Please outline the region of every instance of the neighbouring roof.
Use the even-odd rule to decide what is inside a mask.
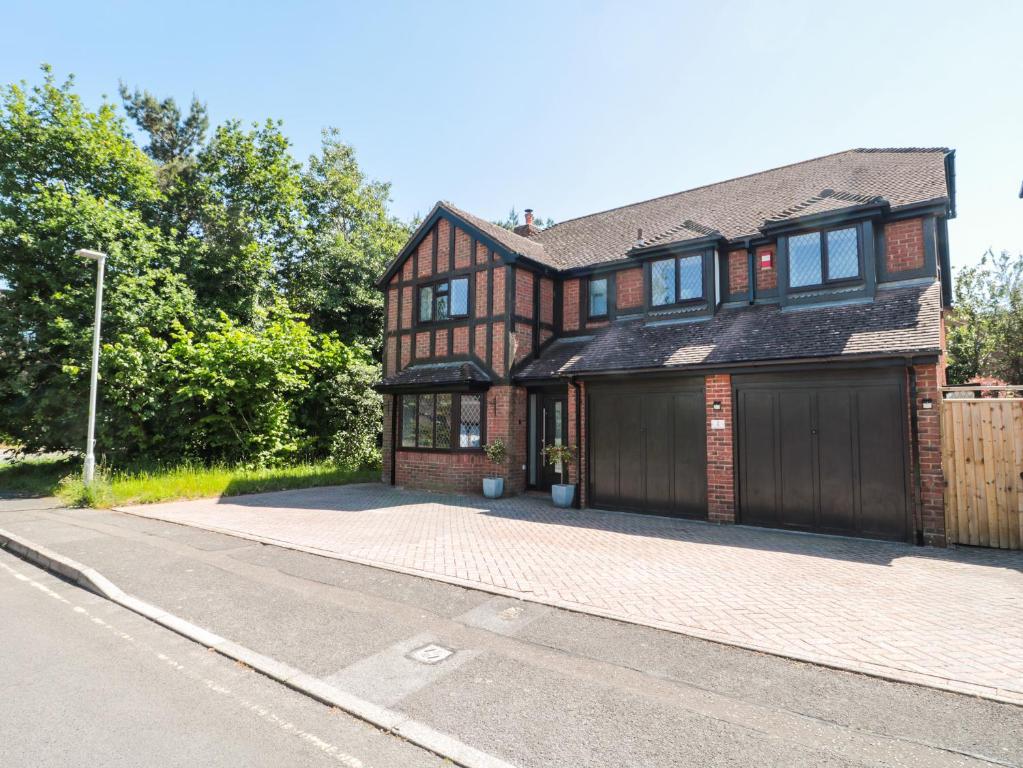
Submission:
[[[375,387],[380,390],[387,390],[425,386],[458,386],[462,385],[479,386],[489,386],[492,381],[489,375],[473,362],[456,361],[452,362],[409,366],[394,376],[386,378]]]
[[[790,309],[771,304],[723,309],[705,321],[650,322],[639,319],[618,321],[583,339],[565,339],[551,345],[541,356],[518,371],[515,378],[522,380],[635,369],[667,368],[835,357],[847,355],[882,356],[937,353],[941,350],[940,284],[936,281],[928,284],[878,290],[874,302]]]

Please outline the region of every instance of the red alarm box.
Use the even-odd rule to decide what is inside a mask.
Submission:
[[[759,255],[760,269],[769,269],[773,267],[774,254],[773,251],[767,250],[769,251],[761,251]]]

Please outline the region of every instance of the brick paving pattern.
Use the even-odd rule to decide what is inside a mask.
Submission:
[[[555,509],[546,497],[524,496],[496,501],[368,484],[129,508],[134,514],[246,536],[370,564],[814,662],[1023,703],[1023,553],[922,548],[901,544],[795,534],[736,526],[723,526],[612,512]]]

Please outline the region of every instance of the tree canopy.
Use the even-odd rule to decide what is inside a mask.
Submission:
[[[89,110],[76,93],[72,77],[60,82],[46,66],[40,83],[7,85],[0,96],[0,414],[0,428],[30,449],[70,449],[82,444],[87,396],[95,268],[72,255],[80,247],[108,253],[104,306],[99,451],[120,460],[185,458],[266,463],[301,453],[343,452],[345,461],[365,461],[375,444],[379,398],[371,391],[381,342],[382,300],[372,283],[408,236],[408,227],[388,213],[389,185],[368,179],[336,129],[324,132],[320,153],[298,163],[279,121],[248,125],[232,119],[210,129],[206,106],[194,98],[186,114],[174,101],[120,85],[126,118],[111,101]],[[144,139],[136,144],[128,117]],[[331,414],[329,424],[312,414]]]

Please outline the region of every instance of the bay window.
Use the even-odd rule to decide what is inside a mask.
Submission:
[[[402,394],[401,401],[401,432],[400,445],[405,448],[424,448],[440,450],[459,449],[477,449],[482,447],[483,407],[483,398],[482,394],[452,393]]]

